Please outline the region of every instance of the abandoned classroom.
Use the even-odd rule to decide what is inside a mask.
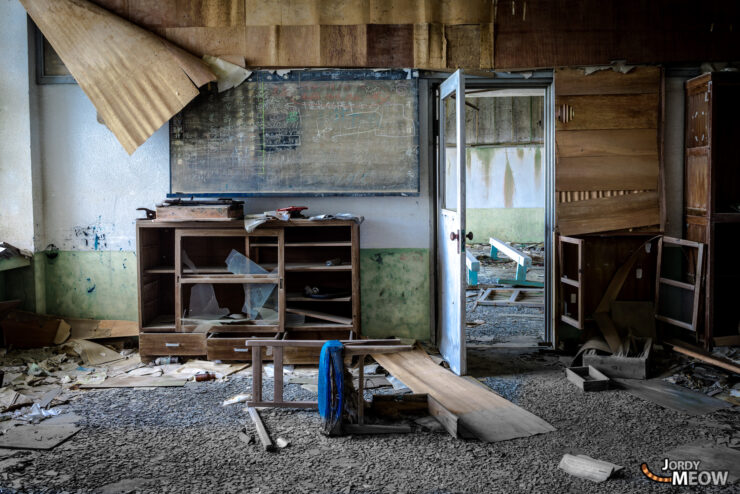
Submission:
[[[721,0],[214,0],[0,0],[0,298],[0,493],[212,493],[383,493],[738,492],[740,488],[740,164],[734,147],[740,140],[740,4]]]

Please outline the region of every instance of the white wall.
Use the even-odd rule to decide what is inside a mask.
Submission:
[[[0,57],[3,63],[0,73],[0,192],[0,240],[8,242],[22,249],[34,250],[34,233],[33,166],[31,152],[31,125],[29,92],[28,29],[25,10],[17,0],[0,0]]]
[[[97,122],[95,108],[77,85],[46,85],[40,87],[40,136],[43,173],[45,222],[44,245],[53,244],[64,250],[135,250],[134,219],[143,215],[136,207],[152,207],[164,198],[169,189],[169,139],[167,126],[161,129],[130,157],[126,153],[107,128]],[[361,229],[361,248],[429,248],[429,225],[428,172],[422,167],[421,188],[424,193],[417,197],[246,198],[247,212],[261,212],[291,205],[306,205],[310,214],[349,212],[365,216],[366,220]]]

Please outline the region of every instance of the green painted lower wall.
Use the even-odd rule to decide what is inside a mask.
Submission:
[[[34,257],[34,264],[45,273],[45,312],[70,317],[110,319],[137,320],[136,255],[130,251],[59,251],[55,258],[49,260],[43,252]],[[362,326],[364,335],[377,338],[391,336],[428,340],[430,336],[429,249],[362,249],[360,253]],[[33,285],[33,275],[25,283]]]
[[[46,312],[50,314],[82,318],[136,320],[138,316],[136,276],[136,258],[135,253],[128,251],[60,251],[54,259],[45,259],[46,279]]]
[[[526,243],[544,242],[545,220],[544,208],[467,208],[466,213],[466,223],[467,229],[475,234],[474,243],[487,243],[489,237],[494,237],[504,241]]]
[[[426,340],[430,339],[430,298],[429,249],[361,249],[361,260],[362,331],[365,336],[379,338],[389,336]]]

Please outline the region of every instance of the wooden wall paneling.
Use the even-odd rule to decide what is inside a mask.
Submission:
[[[425,69],[438,69],[447,67],[446,56],[446,39],[444,35],[444,26],[440,24],[419,23],[414,25],[413,30],[413,47],[414,67]]]
[[[493,2],[490,0],[441,0],[437,1],[426,1],[426,7],[429,11],[430,21],[450,25],[492,23],[492,6]]]
[[[247,66],[278,66],[278,25],[266,26],[250,26],[245,27],[245,49],[244,56]]]
[[[557,106],[568,105],[576,109],[572,119],[567,122],[556,120],[556,130],[612,129],[633,129],[658,128],[659,112],[659,101],[655,93],[649,94],[611,95],[598,95],[558,96]]]
[[[218,57],[226,55],[243,55],[249,53],[251,56],[251,51],[247,49],[246,38],[246,27],[181,27],[165,28],[165,37],[180,47],[197,56],[209,55]]]
[[[655,163],[655,157],[650,155],[643,156],[592,156],[561,158],[557,161],[556,174],[556,191],[579,191],[618,190],[656,190],[658,186],[659,170]]]
[[[659,92],[660,72],[659,67],[636,67],[627,74],[608,69],[598,71],[587,76],[584,73],[583,69],[569,68],[556,69],[555,74],[557,81],[556,90],[557,96],[606,95],[616,94],[620,95],[633,94],[655,94]]]
[[[657,129],[618,129],[616,130],[581,130],[556,132],[556,145],[558,158],[573,157],[604,156],[650,156],[654,158],[655,166],[658,167],[658,159],[657,144],[658,140]]]
[[[278,31],[278,65],[285,67],[320,66],[320,26],[316,25],[297,25],[295,26],[279,26]]]
[[[319,24],[324,25],[364,25],[369,23],[370,15],[370,3],[366,0],[321,0],[319,3]],[[390,24],[397,24],[402,22],[395,21]]]
[[[414,63],[414,25],[399,25],[367,25],[367,67],[412,67]]]
[[[413,0],[402,1],[394,0],[369,0],[369,11],[370,15],[369,24],[422,24],[430,22],[430,17],[426,8],[426,1]]]
[[[445,28],[445,36],[447,43],[447,67],[453,69],[462,68],[479,67],[481,56],[481,25],[447,25]]]
[[[605,198],[585,200],[558,204],[557,209],[557,219],[559,234],[564,235],[575,235],[587,233],[612,231],[643,226],[657,225],[660,221],[660,211],[657,191],[650,191]]]
[[[320,28],[320,51],[321,65],[331,67],[362,67],[366,65],[367,61],[367,25],[349,25],[345,26],[323,25]]]
[[[499,2],[496,15],[495,56],[497,69],[505,69],[608,64],[613,60],[623,59],[630,63],[658,63],[712,60],[717,61],[738,59],[740,36],[734,27],[740,23],[740,3],[723,0],[707,0],[699,5],[690,0],[656,0],[649,2],[638,0],[606,0],[599,2],[597,8],[592,2],[585,0],[530,0],[526,2]]]

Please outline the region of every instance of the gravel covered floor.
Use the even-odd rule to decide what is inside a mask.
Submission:
[[[421,492],[529,493],[588,492],[679,492],[645,479],[638,467],[645,460],[657,470],[663,453],[677,446],[699,440],[720,444],[740,435],[740,418],[733,408],[698,418],[665,409],[617,390],[584,394],[565,379],[559,357],[535,350],[476,348],[470,351],[470,372],[506,397],[552,424],[557,432],[492,444],[452,439],[448,434],[419,431],[405,435],[329,438],[322,436],[317,412],[265,410],[261,414],[273,438],[284,437],[291,445],[274,453],[265,453],[258,444],[245,444],[237,434],[246,422],[249,434],[254,431],[242,404],[221,406],[224,399],[250,389],[249,377],[232,377],[228,382],[189,383],[183,388],[117,389],[86,392],[62,409],[80,414],[82,431],[51,451],[23,451],[1,461],[0,492],[171,492],[176,493],[265,492],[369,492],[376,493]],[[626,467],[606,483],[597,484],[569,476],[556,467],[565,452],[579,452]],[[297,383],[288,386],[292,398],[309,396]],[[737,486],[714,490],[738,493]]]

